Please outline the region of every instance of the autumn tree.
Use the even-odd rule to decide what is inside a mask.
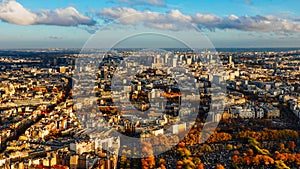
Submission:
[[[290,141],[288,147],[291,151],[295,151],[296,145],[294,141]]]
[[[177,167],[175,168],[180,169],[185,168],[189,169],[193,169],[195,168],[200,169],[204,169],[204,164],[202,163],[201,162],[200,158],[192,158],[191,156],[191,152],[186,148],[184,143],[182,142],[178,144],[178,150],[180,158],[179,162],[178,160],[177,163]]]
[[[217,164],[216,167],[216,169],[225,169],[223,165],[219,164]]]
[[[152,144],[148,142],[142,142],[142,152],[145,154],[146,158],[142,158],[141,160],[142,164],[142,168],[145,169],[151,169],[155,167],[155,156],[154,158],[153,153]]]

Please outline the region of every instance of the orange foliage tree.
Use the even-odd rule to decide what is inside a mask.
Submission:
[[[146,158],[142,158],[141,160],[142,164],[142,168],[145,169],[151,169],[155,167],[155,157],[153,155],[152,144],[148,142],[143,142],[142,145],[142,152],[145,154]]]

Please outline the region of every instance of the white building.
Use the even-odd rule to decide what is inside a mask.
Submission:
[[[181,123],[183,124],[178,124],[172,125],[170,129],[173,134],[178,134],[178,133],[186,131],[186,123]]]
[[[153,136],[158,136],[160,134],[164,134],[164,129],[163,128],[161,129],[151,131],[151,134],[155,135]]]

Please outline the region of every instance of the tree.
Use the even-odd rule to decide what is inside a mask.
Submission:
[[[161,164],[165,165],[166,163],[165,159],[161,158],[159,160],[159,164]]]
[[[163,164],[161,164],[160,167],[162,169],[166,169],[165,165]]]
[[[274,159],[266,155],[264,155],[263,158],[264,164],[267,165],[274,164]]]
[[[278,160],[281,158],[281,154],[277,151],[275,151],[274,154],[275,159]]]
[[[252,149],[248,149],[247,153],[248,153],[249,156],[253,156],[254,155],[254,151]]]
[[[245,156],[244,159],[244,161],[246,165],[250,165],[251,164],[251,160],[249,156]]]
[[[291,151],[294,151],[296,147],[296,145],[294,141],[290,141],[288,147]]]
[[[255,166],[256,164],[256,166],[260,164],[260,160],[259,156],[261,155],[255,155],[257,156],[253,157],[252,161]]]
[[[177,169],[181,169],[183,165],[183,162],[179,160],[178,162],[177,160],[177,166],[176,167]]]
[[[225,169],[223,165],[219,164],[217,164],[216,167],[216,169]]]
[[[201,151],[204,152],[212,152],[212,148],[207,144],[203,144],[201,147]]]
[[[239,158],[238,155],[233,155],[231,158],[232,162],[236,164],[240,163],[239,162]]]
[[[232,144],[227,144],[227,150],[232,150],[233,148]]]
[[[199,165],[198,163],[198,168],[196,169],[204,169],[204,165],[205,164],[201,163]]]
[[[196,165],[201,164],[201,159],[197,157],[195,157],[194,160],[194,162]]]
[[[283,151],[285,149],[285,145],[282,143],[280,143],[280,151]]]
[[[148,157],[141,159],[142,164],[142,168],[145,169],[150,169],[155,167],[155,157],[153,155],[152,144],[148,142],[144,142],[142,143],[143,149],[142,147],[142,152],[146,154]]]
[[[276,165],[275,163],[276,168],[281,169],[291,169],[287,166],[286,165],[283,161],[276,161]]]
[[[178,147],[181,148],[185,147],[185,143],[184,142],[180,142],[179,144],[178,142]]]

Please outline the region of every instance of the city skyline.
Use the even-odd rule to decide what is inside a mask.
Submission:
[[[116,0],[93,2],[95,1],[54,1],[46,0],[42,2],[35,2],[27,0],[2,0],[0,3],[0,19],[1,35],[0,44],[2,49],[7,48],[82,48],[87,40],[98,30],[104,27],[110,22],[119,18],[127,18],[119,20],[118,24],[132,26],[136,29],[145,29],[171,32],[175,34],[178,32],[188,32],[194,28],[190,25],[194,24],[212,43],[217,48],[241,48],[245,47],[249,48],[270,47],[299,47],[300,41],[300,13],[297,8],[300,2],[295,0],[286,1],[278,0],[261,1],[251,0],[229,0],[221,3],[217,1],[185,1],[181,0],[176,3],[169,0],[162,1],[154,0],[147,1],[143,0],[136,0],[132,1],[124,0]],[[111,29],[102,40],[110,39],[117,30]],[[135,15],[139,17],[131,17],[128,19],[128,15]]]

